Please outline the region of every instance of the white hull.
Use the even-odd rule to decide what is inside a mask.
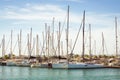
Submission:
[[[61,69],[86,69],[99,68],[103,68],[104,66],[100,64],[92,64],[80,63],[76,63],[78,64],[74,63],[68,63],[70,64],[65,63],[59,64],[61,63],[55,63],[57,64],[52,64],[52,68]]]
[[[23,61],[16,64],[16,66],[25,67],[30,67],[30,65],[29,61],[25,60],[23,60]]]
[[[6,62],[6,65],[9,66],[16,66],[16,63],[14,62]]]
[[[16,65],[16,66],[23,67],[30,67],[30,64],[27,64],[19,63],[17,64]]]
[[[31,67],[42,68],[48,68],[48,64],[32,64]]]
[[[103,68],[104,66],[100,64],[89,64],[83,63],[79,63],[77,64],[68,64],[68,69],[81,69],[79,68],[83,69],[87,69],[98,68]]]
[[[57,69],[67,69],[68,68],[68,64],[64,63],[66,64],[62,64],[57,63],[53,64],[52,65],[53,70],[54,68]]]

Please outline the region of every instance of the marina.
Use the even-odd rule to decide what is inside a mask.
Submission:
[[[17,54],[13,54],[13,30],[11,30],[10,45],[10,54],[6,55],[5,52],[5,35],[3,35],[3,38],[1,43],[2,49],[2,56],[0,61],[0,65],[11,66],[28,67],[48,68],[59,69],[84,69],[103,68],[120,68],[120,59],[118,55],[118,43],[117,21],[117,17],[115,17],[115,33],[116,45],[115,50],[116,48],[116,54],[112,56],[104,55],[105,49],[104,42],[104,36],[102,31],[102,51],[103,55],[98,56],[91,53],[91,26],[89,23],[89,55],[85,55],[85,25],[85,19],[86,21],[85,11],[83,12],[83,16],[81,24],[78,30],[78,34],[76,36],[74,44],[71,50],[69,48],[69,32],[70,34],[69,27],[70,27],[69,24],[70,24],[69,19],[69,11],[70,7],[68,4],[67,14],[66,27],[67,25],[66,34],[66,53],[65,55],[61,55],[61,50],[63,51],[60,46],[61,46],[61,32],[62,34],[61,28],[61,24],[59,21],[57,36],[57,46],[55,43],[54,45],[54,39],[55,37],[53,33],[54,33],[54,28],[53,26],[53,31],[51,34],[50,27],[49,25],[48,27],[46,23],[45,26],[45,37],[43,33],[43,42],[42,49],[40,49],[39,40],[39,35],[36,35],[36,39],[32,37],[33,33],[32,29],[31,27],[30,32],[31,33],[27,34],[27,47],[28,55],[26,55],[22,54],[21,49],[22,51],[22,30],[20,30],[20,32],[18,35],[18,42],[17,40],[18,46],[18,50],[19,54],[18,56],[14,56]],[[77,58],[76,56],[75,58],[76,54],[72,54],[74,53],[74,49],[80,33],[81,30],[82,32],[82,55],[77,54]],[[54,48],[55,44],[56,45],[57,49],[56,50]],[[34,52],[33,53],[33,48],[36,51]],[[55,50],[55,52],[53,52],[53,48]],[[54,17],[53,19],[53,24],[54,22]],[[55,54],[50,54],[53,53],[54,53]],[[52,39],[49,38],[51,37]],[[41,52],[39,51],[42,50]],[[32,42],[33,40],[33,44]],[[45,51],[44,49],[45,47]],[[34,54],[36,55],[33,55]]]
[[[58,30],[57,35],[57,49],[55,52],[51,52],[54,48],[55,44],[52,42],[54,42],[54,37],[55,37],[53,33],[54,33],[54,28],[53,26],[53,31],[51,34],[50,27],[49,25],[48,27],[46,23],[45,26],[45,37],[43,33],[43,44],[42,49],[40,49],[39,44],[39,35],[36,35],[36,39],[32,38],[32,29],[31,27],[30,32],[31,33],[27,34],[27,40],[28,56],[22,55],[22,51],[21,53],[22,47],[22,30],[20,30],[20,32],[18,35],[18,39],[17,44],[18,42],[18,48],[19,56],[14,56],[17,54],[13,54],[13,47],[12,49],[13,41],[13,30],[11,30],[10,47],[10,54],[6,55],[5,54],[5,35],[3,35],[2,44],[1,42],[2,50],[2,56],[0,61],[0,65],[5,66],[11,66],[28,67],[32,67],[45,68],[62,69],[86,69],[103,68],[120,68],[120,59],[118,55],[118,45],[117,38],[118,40],[117,27],[117,17],[115,17],[115,29],[116,47],[116,54],[115,56],[111,56],[103,55],[97,56],[91,53],[91,26],[89,23],[89,55],[86,55],[87,57],[86,59],[85,55],[85,21],[86,17],[85,15],[85,11],[83,12],[83,16],[81,24],[78,30],[78,34],[76,36],[75,42],[72,49],[70,51],[69,48],[69,11],[70,6],[68,4],[67,14],[66,27],[67,25],[66,34],[66,53],[65,55],[61,55],[61,46],[60,48],[61,42],[60,44],[61,38],[61,23],[59,22]],[[74,49],[76,45],[77,40],[79,36],[80,31],[82,31],[82,55],[77,54],[77,57],[73,57],[76,56],[72,53],[74,53]],[[104,54],[105,47],[104,44],[104,36],[102,31],[102,53]],[[44,47],[45,47],[46,50],[43,50]],[[33,49],[35,49],[35,52],[33,52]],[[53,24],[54,22],[54,17],[53,19]],[[42,53],[43,53],[43,55],[39,55]],[[80,58],[78,59],[76,61],[76,58]],[[51,36],[53,39],[50,39]],[[54,53],[52,56],[51,53]],[[42,50],[41,52],[40,54],[40,50]],[[44,46],[45,44],[47,46]],[[35,55],[32,54],[34,53]],[[33,40],[33,44],[32,42]],[[95,56],[92,56],[93,55]]]
[[[119,30],[120,20],[119,21],[120,14],[117,12],[111,12],[106,10],[105,5],[108,9],[113,8],[108,5],[106,6],[107,1],[100,1],[101,3],[97,2],[93,0],[90,2],[86,0],[85,2],[80,0],[58,0],[49,2],[40,0],[30,1],[21,1],[16,2],[16,0],[1,0],[0,2],[6,3],[10,3],[11,5],[4,4],[1,6],[4,10],[0,9],[0,12],[3,12],[2,14],[0,13],[0,21],[4,21],[0,23],[1,27],[0,36],[0,80],[119,80],[120,78],[120,34]],[[88,5],[87,1],[92,5],[86,6]],[[113,2],[110,1],[110,3],[114,4]],[[20,2],[21,6],[17,3]],[[111,5],[118,8],[116,4],[115,6]],[[100,6],[98,5],[100,4],[104,6]],[[88,7],[92,6],[91,9]],[[80,4],[84,4],[84,8],[83,5]],[[99,6],[97,7],[94,6]]]

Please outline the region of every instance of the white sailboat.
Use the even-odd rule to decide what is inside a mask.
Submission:
[[[103,65],[99,64],[96,64],[92,63],[94,64],[90,63],[70,63],[62,62],[60,63],[61,62],[54,64],[53,63],[52,68],[57,69],[86,69],[99,68],[103,68]]]
[[[84,63],[80,62],[82,63],[78,62],[80,63],[74,62],[69,62],[68,57],[66,61],[64,60],[65,61],[60,61],[57,63],[53,63],[52,66],[53,69],[87,69],[91,68],[89,69],[96,68],[101,68],[105,67],[101,64],[89,63]],[[84,50],[85,52],[84,47],[84,34],[85,20],[85,12],[84,10],[83,19],[83,50],[82,57],[84,61]],[[67,44],[67,56],[68,54],[68,39],[69,25],[69,5],[68,8],[68,13],[67,26],[67,40],[66,38]]]
[[[11,39],[10,52],[10,57],[12,60],[13,56],[12,44],[13,32],[13,30],[11,30]],[[6,66],[15,66],[16,64],[14,61],[10,60],[8,61],[6,61]]]
[[[50,53],[49,49],[50,41],[50,27],[47,26],[47,24],[45,24],[45,28],[46,38],[46,54],[48,57],[47,61],[45,62],[39,62],[41,63],[38,62],[31,64],[31,67],[46,68],[51,68],[51,65],[49,57],[50,56],[49,51]],[[37,41],[36,45],[36,49],[38,50],[36,50],[37,54],[39,53],[38,48],[38,40],[39,42],[38,37],[36,43]],[[43,49],[44,47],[44,40],[45,42],[44,37],[44,33],[43,36]],[[42,51],[44,54],[45,55],[44,51]],[[42,56],[42,55],[41,54],[41,56]]]
[[[60,60],[56,63],[52,63],[52,68],[62,68],[60,69],[65,68],[69,68],[67,67],[68,65],[68,57],[67,60],[62,61],[64,60],[60,61]],[[67,49],[67,57],[68,55],[68,37],[69,25],[69,5],[68,7],[68,11],[67,16],[68,14],[67,19],[67,24],[66,37]],[[59,36],[58,40],[58,43],[59,44],[60,39],[60,33],[59,34],[58,38]],[[59,49],[58,49],[58,53],[60,54],[59,51],[60,53],[60,49]],[[60,48],[60,45],[59,45],[57,45],[59,46],[57,47]],[[60,32],[60,31],[60,27],[59,29],[59,33]]]

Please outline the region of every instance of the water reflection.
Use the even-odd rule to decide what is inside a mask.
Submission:
[[[34,80],[32,79],[37,80],[95,80],[93,79],[100,80],[106,80],[104,79],[110,80],[108,79],[115,80],[119,80],[120,78],[120,69],[82,69],[72,70],[62,69],[64,70],[60,69],[50,69],[36,68],[20,67],[12,67],[0,66],[0,80],[22,80],[20,79],[25,80],[25,79],[28,80]]]

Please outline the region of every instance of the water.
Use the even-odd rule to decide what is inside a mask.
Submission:
[[[71,70],[63,69],[65,70],[55,69],[45,69],[37,68],[21,67],[12,67],[4,66],[0,66],[0,80],[120,80],[120,69],[83,69]]]

